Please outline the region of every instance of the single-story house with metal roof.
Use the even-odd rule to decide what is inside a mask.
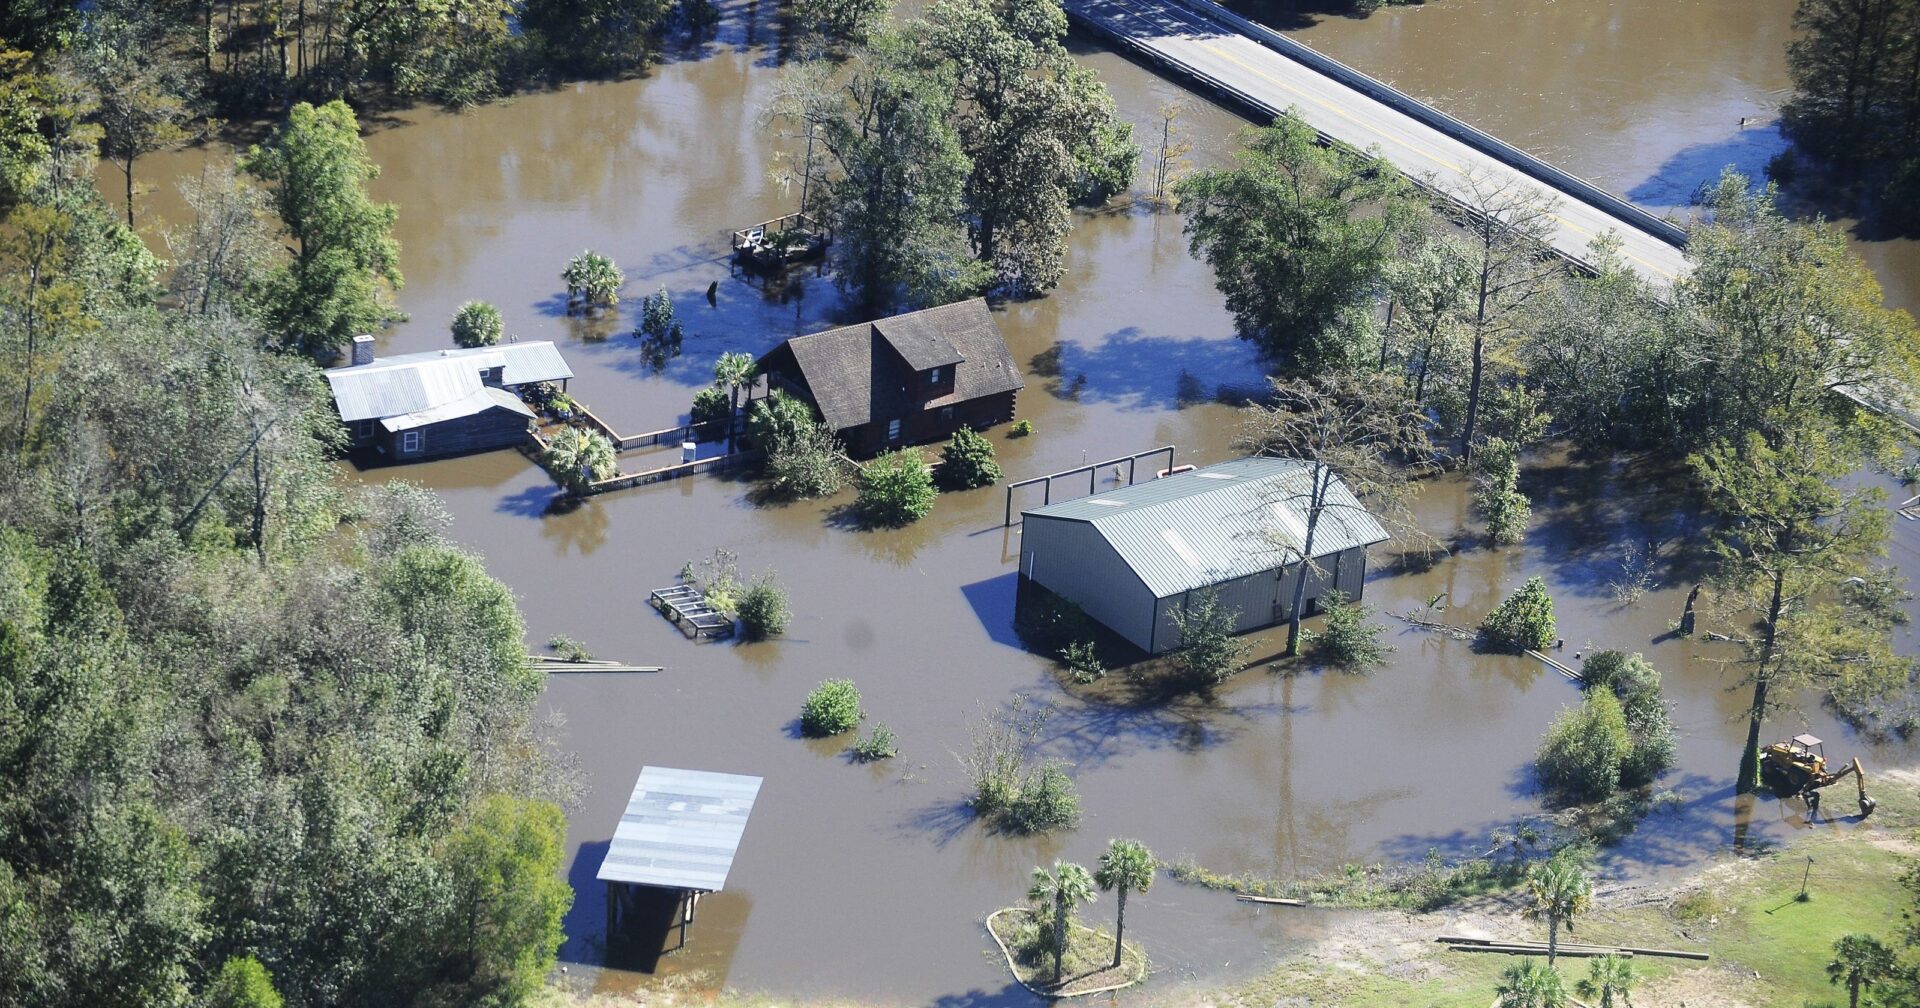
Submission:
[[[375,358],[372,336],[355,336],[351,364],[325,370],[337,410],[354,448],[371,448],[397,460],[413,460],[507,447],[523,442],[535,414],[519,399],[519,390],[528,384],[569,380],[573,374],[555,346],[547,341],[509,343],[487,347],[449,349]]]
[[[1368,549],[1390,536],[1344,485],[1335,480],[1317,526],[1312,554],[1320,572],[1301,562],[1312,468],[1299,460],[1251,456],[1023,512],[1020,574],[1081,608],[1089,616],[1152,655],[1168,651],[1182,643],[1173,615],[1197,590],[1215,589],[1224,608],[1237,612],[1236,633],[1252,631],[1290,618],[1297,579],[1308,576],[1304,615],[1315,611],[1320,597],[1333,588],[1356,600],[1363,591]]]
[[[946,439],[963,425],[979,431],[1013,419],[1016,394],[1025,384],[984,299],[978,298],[790,339],[761,358],[757,369],[768,378],[769,386],[808,401],[854,456],[867,456],[894,447]]]

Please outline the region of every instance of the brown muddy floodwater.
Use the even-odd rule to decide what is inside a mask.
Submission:
[[[581,985],[625,991],[645,978],[603,964],[604,895],[592,878],[640,766],[654,764],[763,775],[766,781],[726,891],[707,900],[685,951],[615,963],[782,994],[952,1006],[1030,1002],[989,955],[981,917],[1022,897],[1031,867],[1058,856],[1091,864],[1111,836],[1139,837],[1163,857],[1190,855],[1215,869],[1286,874],[1482,850],[1491,830],[1540,811],[1527,766],[1541,730],[1577,689],[1531,660],[1489,656],[1388,619],[1396,660],[1370,677],[1249,670],[1212,700],[1137,711],[1074,698],[1011,631],[1019,530],[1001,528],[1002,490],[943,496],[931,517],[901,532],[855,532],[835,517],[844,500],[760,508],[740,479],[701,477],[598,497],[568,514],[549,514],[555,488],[516,452],[359,473],[355,479],[414,479],[440,491],[457,518],[453,533],[519,594],[533,643],[564,632],[606,657],[666,667],[657,676],[554,676],[546,697],[586,786],[570,817],[570,874],[578,895],[561,958]],[[830,279],[809,274],[774,292],[729,274],[725,231],[793,209],[768,172],[782,141],[759,122],[778,73],[772,3],[730,3],[716,41],[678,50],[646,80],[575,86],[461,114],[413,113],[374,125],[368,147],[384,170],[375,195],[399,203],[407,322],[382,335],[384,353],[442,346],[454,307],[472,297],[496,302],[516,336],[560,340],[578,376],[572,390],[623,431],[672,425],[722,350],[760,351],[836,319]],[[1753,168],[1778,140],[1734,124],[1778,102],[1790,0],[1439,3],[1314,25],[1304,38],[1656,207],[1673,207],[1728,160]],[[1384,613],[1405,613],[1446,591],[1449,620],[1469,625],[1528,575],[1549,579],[1569,652],[1611,647],[1643,651],[1663,670],[1681,736],[1678,766],[1663,783],[1682,797],[1609,858],[1608,871],[1640,875],[1680,870],[1732,844],[1738,698],[1705,648],[1668,635],[1693,572],[1673,566],[1691,531],[1647,475],[1554,456],[1529,466],[1538,526],[1522,546],[1494,552],[1466,539],[1459,554],[1417,574],[1377,556],[1366,599]],[[1176,219],[1127,205],[1078,218],[1066,282],[1047,298],[1003,307],[999,322],[1030,380],[1018,407],[1039,434],[996,443],[1011,479],[1171,443],[1194,464],[1228,458],[1235,417],[1217,395],[1260,383],[1259,362],[1237,339],[1207,269],[1188,255]],[[1078,831],[1040,840],[989,835],[968,820],[957,761],[970,717],[1024,693],[1058,706],[1044,748],[1073,764],[1087,818]],[[1131,900],[1130,929],[1151,952],[1161,993],[1249,974],[1318,932],[1324,912],[1264,910],[1165,881]],[[743,571],[777,570],[796,611],[786,638],[756,645],[691,644],[646,606],[646,593],[721,546],[738,552]],[[821,679],[846,676],[861,686],[868,714],[899,732],[902,757],[869,767],[793,735],[800,700]],[[582,325],[563,316],[559,267],[584,247],[612,255],[631,276],[618,322]],[[652,366],[627,334],[638,298],[665,286],[688,330],[682,357]],[[1178,89],[1114,55],[1081,44],[1127,116],[1144,125]],[[1810,706],[1769,726],[1776,735],[1809,729],[1874,766],[1913,761],[1906,747],[1871,747]],[[1626,543],[1664,542],[1661,588],[1624,607],[1609,592]],[[1468,522],[1461,483],[1428,484],[1420,508],[1432,533],[1450,539]],[[1187,121],[1203,161],[1223,158],[1241,121],[1199,101]],[[1766,801],[1753,813],[1750,838],[1775,839],[1803,826],[1794,808]],[[178,198],[156,191],[142,207],[150,233],[181,217]],[[195,171],[205,153],[150,158],[149,177]],[[1920,288],[1913,268],[1882,275],[1901,301]],[[1920,562],[1920,540],[1900,522],[1897,562]]]

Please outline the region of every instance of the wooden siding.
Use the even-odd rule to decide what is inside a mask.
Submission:
[[[899,418],[883,418],[862,426],[844,429],[838,432],[850,455],[857,458],[870,457],[890,448],[946,441],[963,425],[981,432],[1013,420],[1016,392],[1005,392],[952,405],[950,413],[939,407],[921,411]],[[896,442],[888,442],[887,431],[889,419],[900,419],[902,423],[901,438]]]
[[[457,418],[416,428],[411,431],[388,432],[383,429],[378,433],[389,456],[400,461],[412,461],[516,446],[526,440],[529,423],[525,417],[505,408],[494,408],[471,416]],[[402,449],[408,433],[419,433],[419,448],[409,452]]]

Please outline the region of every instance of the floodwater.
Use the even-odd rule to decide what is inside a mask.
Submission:
[[[1541,730],[1578,690],[1532,660],[1487,655],[1391,619],[1444,592],[1445,620],[1470,625],[1528,575],[1547,577],[1569,654],[1607,647],[1643,651],[1664,672],[1681,737],[1678,766],[1662,783],[1680,795],[1619,851],[1609,870],[1640,875],[1680,870],[1733,843],[1773,841],[1802,826],[1797,809],[1767,801],[1736,825],[1731,794],[1741,702],[1710,646],[1673,638],[1695,545],[1658,477],[1602,461],[1542,458],[1527,472],[1538,524],[1524,545],[1495,552],[1473,540],[1458,479],[1423,487],[1422,522],[1459,552],[1423,571],[1378,554],[1367,590],[1399,652],[1373,676],[1249,670],[1210,699],[1136,710],[1064,690],[1049,663],[1021,650],[1012,628],[1018,529],[1003,528],[1004,490],[944,495],[930,518],[902,531],[859,532],[842,518],[846,499],[763,507],[737,477],[700,477],[597,497],[569,513],[551,513],[555,489],[515,451],[358,474],[437,488],[457,518],[453,532],[519,595],[534,643],[563,632],[601,656],[666,668],[658,675],[554,676],[546,698],[586,787],[570,818],[568,874],[578,893],[561,958],[581,985],[630,990],[645,977],[604,963],[604,896],[592,877],[642,764],[764,775],[765,783],[726,890],[704,901],[687,947],[664,957],[613,958],[693,982],[816,997],[953,1006],[1029,1003],[992,955],[980,918],[1022,898],[1031,868],[1059,856],[1091,864],[1110,837],[1138,837],[1165,859],[1188,855],[1217,870],[1289,874],[1484,850],[1490,831],[1541,810],[1527,768]],[[470,297],[497,303],[514,335],[563,343],[578,396],[624,432],[673,426],[722,350],[759,351],[837,320],[830,279],[805,273],[775,290],[729,272],[725,231],[789,211],[797,199],[768,178],[783,140],[760,119],[778,74],[773,4],[732,2],[715,40],[677,50],[645,80],[574,86],[456,115],[421,111],[374,124],[368,148],[384,170],[375,195],[399,203],[407,321],[382,335],[383,353],[446,345],[446,320]],[[1303,37],[1567,166],[1663,207],[1718,170],[1719,150],[1744,142],[1732,124],[1778,100],[1788,3],[1544,3],[1502,20],[1485,4],[1440,3],[1315,24]],[[1260,382],[1258,361],[1237,339],[1207,269],[1188,255],[1175,218],[1121,205],[1077,218],[1065,283],[1047,298],[1002,307],[998,320],[1029,381],[1018,408],[1039,430],[1031,439],[994,438],[1009,479],[1172,444],[1183,464],[1229,458],[1236,415],[1217,400]],[[1055,706],[1043,750],[1072,763],[1086,817],[1079,830],[1044,839],[992,835],[968,819],[956,753],[967,746],[969,720],[1022,694]],[[1161,991],[1249,974],[1319,932],[1327,913],[1264,910],[1166,881],[1131,899],[1129,929],[1151,951]],[[791,594],[795,620],[784,639],[753,645],[690,643],[646,606],[647,592],[719,547],[737,552],[745,575],[772,569]],[[900,734],[901,758],[865,767],[793,731],[801,699],[819,681],[841,676],[861,686],[868,715]],[[584,247],[614,256],[631,277],[617,318],[584,323],[564,317],[559,269]],[[1140,130],[1179,90],[1112,54],[1081,46]],[[688,332],[679,358],[649,361],[629,333],[639,297],[665,286]],[[1872,766],[1914,761],[1905,746],[1870,746],[1808,704],[1769,725],[1777,736],[1809,729]],[[1632,606],[1614,599],[1624,543],[1656,543],[1658,587]],[[1184,119],[1202,162],[1224,157],[1239,119],[1197,100]],[[143,207],[148,229],[179,218],[179,200],[157,191]],[[148,159],[151,178],[197,170],[201,153]],[[1901,524],[1896,561],[1920,562],[1920,540]],[[1905,268],[1883,278],[1903,298],[1920,280]]]

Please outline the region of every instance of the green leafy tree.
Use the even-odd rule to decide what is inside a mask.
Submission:
[[[1498,605],[1481,623],[1480,629],[1486,643],[1494,649],[1510,651],[1537,650],[1547,646],[1555,639],[1556,627],[1552,600],[1541,577],[1536,576],[1529,579]]]
[[[1322,605],[1326,615],[1321,632],[1308,634],[1313,654],[1316,659],[1334,667],[1357,672],[1366,671],[1384,664],[1393,652],[1393,646],[1380,640],[1385,628],[1368,620],[1373,610],[1357,602],[1349,601],[1343,593],[1336,590],[1322,595]]]
[[[95,106],[91,116],[100,127],[100,152],[120,170],[125,180],[125,217],[128,228],[135,227],[136,160],[151,152],[170,148],[186,142],[196,87],[188,68],[162,40],[143,30],[142,25],[116,13],[103,13],[90,19],[83,43],[73,51],[74,62]]]
[[[1810,427],[1776,448],[1757,432],[1738,442],[1716,446],[1689,459],[1713,508],[1726,517],[1712,545],[1718,564],[1712,609],[1740,651],[1734,663],[1752,689],[1746,711],[1748,726],[1735,786],[1741,795],[1757,787],[1762,727],[1766,718],[1790,704],[1798,687],[1850,684],[1872,693],[1902,687],[1909,663],[1891,653],[1885,598],[1847,590],[1848,579],[1876,577],[1873,561],[1885,549],[1886,521],[1877,492],[1835,486],[1854,458],[1838,437]]]
[[[577,496],[584,495],[593,482],[611,477],[619,471],[613,443],[601,432],[577,426],[568,426],[559,431],[548,444],[543,462],[569,492]]]
[[[1623,713],[1630,746],[1620,765],[1620,784],[1624,787],[1636,787],[1650,782],[1673,763],[1675,752],[1674,730],[1661,688],[1661,674],[1639,654],[1627,654],[1617,651],[1603,651],[1590,656],[1581,668],[1585,690],[1608,690],[1617,698]]]
[[[272,272],[287,255],[264,225],[268,209],[266,194],[237,175],[232,162],[220,161],[209,165],[199,176],[185,181],[180,186],[181,197],[193,214],[192,224],[181,234],[167,235],[171,264],[170,288],[184,312],[204,316],[218,314],[257,318],[262,312],[261,296],[268,289]]]
[[[1307,479],[1284,481],[1269,504],[1302,514],[1304,530],[1300,535],[1279,527],[1272,530],[1267,541],[1283,561],[1316,572],[1324,522],[1370,517],[1412,546],[1426,541],[1409,505],[1416,491],[1412,480],[1428,468],[1420,461],[1431,456],[1426,415],[1407,398],[1403,389],[1358,375],[1334,375],[1273,381],[1270,400],[1242,409],[1243,427],[1237,446],[1258,453],[1302,462]],[[1295,579],[1286,654],[1300,654],[1308,576]]]
[[[669,292],[663,286],[653,294],[648,295],[642,300],[640,320],[633,334],[638,338],[677,344],[683,339],[683,329],[677,318],[676,312]],[[716,365],[716,377],[718,377],[718,365]]]
[[[1469,338],[1469,374],[1465,415],[1460,436],[1463,459],[1470,461],[1479,447],[1475,438],[1489,366],[1504,358],[1531,316],[1530,307],[1556,284],[1564,270],[1547,241],[1556,225],[1557,197],[1534,183],[1506,173],[1494,174],[1472,165],[1458,180],[1444,187],[1451,219],[1465,234],[1466,261],[1472,280],[1471,296],[1461,316]]]
[[[825,737],[852,730],[863,717],[860,695],[850,679],[826,680],[811,691],[803,704],[800,720],[801,732],[810,737]]]
[[[1598,998],[1598,1008],[1632,1008],[1631,995],[1637,979],[1631,960],[1615,955],[1605,955],[1589,960],[1589,976],[1577,983],[1577,990],[1584,997]]]
[[[1041,909],[1045,922],[1051,929],[1051,949],[1054,960],[1053,980],[1056,984],[1062,981],[1064,958],[1073,913],[1077,906],[1096,900],[1094,879],[1081,865],[1056,859],[1051,869],[1036,867],[1032,873],[1032,882],[1028,894],[1029,901]]]
[[[1117,968],[1122,963],[1126,904],[1128,892],[1146,892],[1153,883],[1157,870],[1157,863],[1145,845],[1135,840],[1113,839],[1102,856],[1093,878],[1102,890],[1115,892],[1117,901],[1115,947],[1112,965]]]
[[[1890,978],[1895,974],[1897,966],[1893,951],[1879,940],[1869,935],[1853,933],[1844,935],[1833,943],[1834,956],[1826,965],[1825,970],[1830,983],[1845,986],[1848,992],[1849,1008],[1859,1008],[1862,991]]]
[[[1484,442],[1474,460],[1475,474],[1472,500],[1474,509],[1485,518],[1489,538],[1496,544],[1509,545],[1523,541],[1531,513],[1530,502],[1518,489],[1519,468],[1517,447],[1503,438],[1491,437]]]
[[[1222,607],[1217,591],[1209,588],[1197,591],[1171,610],[1171,617],[1180,634],[1180,644],[1172,654],[1172,664],[1182,680],[1193,688],[1203,690],[1211,688],[1243,670],[1252,645],[1235,635],[1239,611]]]
[[[1452,234],[1432,227],[1425,232],[1411,231],[1405,236],[1403,253],[1383,266],[1391,310],[1381,346],[1381,367],[1396,361],[1402,369],[1416,405],[1429,402],[1431,389],[1452,392],[1466,343],[1465,315],[1475,288],[1475,276],[1465,248]]]
[[[960,427],[943,450],[939,478],[941,484],[947,489],[960,490],[992,485],[1001,478],[1002,472],[995,459],[995,453],[991,440],[967,427]]]
[[[498,309],[489,303],[481,301],[469,301],[462,304],[451,321],[450,329],[453,340],[457,346],[468,348],[498,345],[504,333],[504,324]]]
[[[219,972],[200,997],[198,1003],[203,1008],[282,1008],[284,1001],[273,985],[271,974],[258,960],[250,956],[232,957],[224,962]]]
[[[1129,126],[1116,116],[1110,97],[1091,71],[1076,65],[1062,44],[1068,23],[1058,0],[1022,0],[1005,4],[984,0],[938,0],[906,32],[921,51],[941,61],[955,99],[950,120],[969,168],[964,188],[968,231],[975,257],[992,268],[998,284],[1016,296],[1029,296],[1055,287],[1063,273],[1071,204],[1078,199],[1103,198],[1130,185],[1139,157]]]
[[[1548,953],[1547,968],[1551,970],[1557,956],[1559,932],[1563,926],[1571,934],[1574,919],[1591,908],[1592,896],[1590,879],[1582,867],[1564,855],[1535,866],[1529,873],[1527,888],[1530,901],[1522,913],[1528,920],[1544,920],[1548,926]]]
[[[495,794],[481,801],[469,817],[449,835],[441,863],[448,876],[447,931],[440,944],[449,952],[447,995],[456,1003],[518,1006],[542,988],[565,936],[561,923],[574,895],[561,873],[565,863],[565,821],[559,807],[547,802]]]
[[[1609,689],[1589,690],[1578,707],[1563,709],[1543,738],[1536,760],[1536,769],[1545,787],[1565,801],[1592,802],[1606,799],[1620,783],[1622,765],[1632,747],[1621,705]]]
[[[264,145],[251,147],[241,163],[247,172],[271,184],[271,201],[294,245],[292,262],[275,276],[268,299],[270,322],[289,344],[313,353],[339,349],[355,336],[395,317],[385,291],[402,286],[398,246],[390,234],[398,212],[393,205],[376,203],[367,196],[366,185],[380,171],[367,155],[353,111],[338,100],[316,107],[303,101],[293,106],[286,121]]]
[[[610,308],[617,305],[620,288],[626,283],[624,274],[612,259],[587,249],[569,261],[562,274],[567,290],[567,305],[569,314],[580,311],[590,315],[602,308]]]
[[[757,403],[750,421],[765,414],[768,418],[763,423],[764,434],[755,436],[755,443],[763,445],[767,453],[767,472],[771,488],[778,494],[801,498],[825,497],[840,491],[845,484],[850,463],[845,458],[844,447],[826,426],[812,417],[810,407],[797,400],[787,400],[799,408],[797,412],[790,409],[765,409],[765,401]]]
[[[1293,372],[1305,373],[1350,364],[1372,347],[1350,346],[1341,323],[1351,310],[1370,306],[1402,232],[1413,224],[1415,208],[1405,179],[1371,151],[1358,156],[1319,145],[1314,130],[1291,113],[1276,119],[1271,127],[1245,130],[1233,167],[1204,169],[1181,181],[1176,188],[1192,252],[1211,266],[1240,334]]]
[[[793,0],[787,17],[804,31],[815,33],[829,46],[856,46],[866,44],[876,32],[882,28],[892,5],[888,0]]]
[[[714,364],[714,375],[715,383],[726,390],[728,397],[728,430],[731,437],[732,419],[738,412],[738,396],[741,389],[751,388],[757,375],[757,363],[750,354],[738,352],[723,352]]]
[[[937,496],[930,467],[919,453],[911,448],[882,453],[862,467],[858,477],[858,494],[855,506],[867,521],[884,526],[903,526],[926,516],[932,509]]]
[[[723,430],[730,408],[727,392],[717,384],[701,388],[694,393],[689,412],[689,424],[696,429],[696,435],[698,440],[715,440],[709,434],[716,425]]]
[[[521,27],[531,35],[547,61],[566,72],[598,76],[642,67],[653,56],[655,31],[675,7],[671,0],[525,0],[517,14]]]
[[[1496,988],[1496,1008],[1562,1008],[1567,1002],[1561,977],[1551,964],[1543,966],[1532,960],[1525,960],[1506,967]]]
[[[977,292],[991,280],[990,272],[972,257],[962,223],[965,181],[973,169],[949,120],[954,110],[953,84],[947,75],[926,65],[921,53],[896,32],[882,32],[840,65],[816,60],[786,73],[776,105],[783,119],[802,128],[819,161],[802,164],[799,171],[813,211],[832,221],[835,236],[831,250],[836,284],[869,313],[879,313],[901,301],[916,305],[941,304]]]

